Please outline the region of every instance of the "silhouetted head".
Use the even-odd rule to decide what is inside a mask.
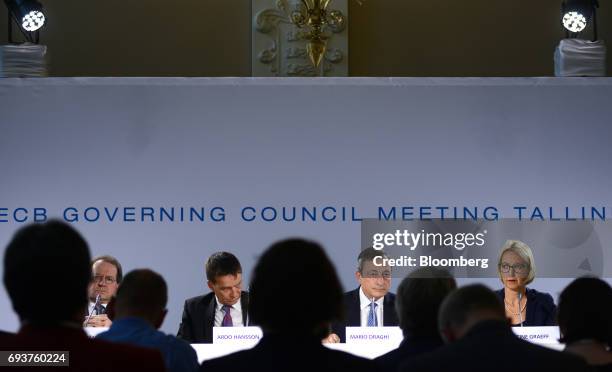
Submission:
[[[16,232],[6,249],[4,257],[4,272],[3,279],[14,309],[22,321],[39,324],[55,324],[66,321],[80,321],[85,312],[87,301],[87,288],[91,278],[90,255],[87,243],[75,229],[60,221],[50,221],[45,223],[25,226]]]
[[[610,316],[612,312],[612,289],[609,284],[602,280],[594,277],[583,277],[575,280],[564,289],[559,297],[558,316],[558,322],[561,334],[561,342],[568,344],[581,340],[596,340],[612,347],[612,320]]]
[[[250,304],[249,311],[251,322],[261,326],[264,332],[273,332],[294,331],[299,334],[309,334],[322,338],[327,335],[331,321],[342,319],[342,289],[334,267],[320,245],[314,242],[300,239],[288,239],[276,243],[266,250],[255,266],[250,286]]]
[[[114,307],[116,320],[127,317],[138,317],[146,320],[156,328],[160,327],[166,315],[167,295],[167,284],[163,277],[154,271],[147,269],[138,269],[130,271],[124,278],[117,291]]]
[[[455,280],[449,272],[445,270],[433,268],[421,268],[413,272],[402,280],[398,288],[395,304],[401,327],[405,336],[409,335],[418,338],[436,338],[440,337],[438,327],[438,314],[440,306],[447,295],[457,288]]]
[[[475,284],[462,287],[449,294],[442,303],[438,318],[438,326],[443,339],[447,342],[451,342],[461,338],[474,326],[479,323],[486,320],[492,320],[507,321],[504,308],[500,300],[495,293],[483,285],[479,284]]]

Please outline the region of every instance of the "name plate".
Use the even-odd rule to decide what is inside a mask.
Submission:
[[[395,347],[399,346],[403,339],[403,335],[402,330],[398,327],[346,327],[346,344],[353,344],[383,344]]]
[[[512,329],[517,336],[522,339],[533,343],[542,344],[555,344],[559,343],[560,334],[559,327],[555,326],[547,326],[543,327],[512,327]]]
[[[253,346],[259,342],[263,335],[261,328],[249,326],[250,327],[213,327],[213,344],[230,345],[236,345]]]

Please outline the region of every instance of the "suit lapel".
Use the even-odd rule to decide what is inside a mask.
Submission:
[[[524,325],[528,325],[535,324],[535,311],[536,301],[535,297],[532,292],[528,289],[526,289],[527,304],[526,305],[526,312],[524,321]]]
[[[384,304],[383,309],[383,326],[396,326],[398,322],[394,307],[395,306],[393,297],[389,293],[384,297],[383,304]]]
[[[248,304],[249,300],[248,296],[248,292],[242,292],[240,301],[241,301],[242,314],[243,326],[248,326]]]
[[[347,316],[347,326],[353,327],[357,327],[361,326],[361,314],[360,299],[359,295],[360,287],[359,287],[351,293],[350,298],[350,305],[346,308],[349,310]]]
[[[204,317],[203,326],[204,324],[204,339],[210,341],[207,341],[212,343],[214,322],[216,306],[216,300],[213,292],[210,302],[209,300],[208,304],[205,304]]]

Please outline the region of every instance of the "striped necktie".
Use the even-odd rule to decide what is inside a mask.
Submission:
[[[233,325],[232,318],[230,312],[230,311],[232,307],[227,305],[223,305],[222,308],[222,310],[225,314],[223,318],[222,323],[221,325],[224,327],[232,327]]]
[[[94,309],[95,315],[99,315],[106,314],[106,309],[102,304],[98,304]]]
[[[371,302],[369,306],[370,308],[368,315],[367,324],[368,327],[374,327],[378,326],[378,322],[376,313],[376,309],[378,305],[378,304],[374,302]]]

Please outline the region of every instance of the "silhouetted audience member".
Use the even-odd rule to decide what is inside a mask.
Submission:
[[[329,349],[322,345],[322,338],[327,335],[331,322],[342,317],[342,290],[335,269],[320,245],[316,243],[299,239],[290,239],[275,243],[261,256],[253,272],[250,287],[250,302],[249,315],[252,323],[261,326],[264,335],[258,344],[250,350],[241,351],[219,358],[206,361],[201,365],[201,371],[207,372],[256,371],[365,371],[375,371],[377,367],[374,362],[342,352]]]
[[[0,351],[69,351],[69,367],[61,367],[67,371],[106,371],[129,370],[164,371],[163,359],[158,351],[126,345],[115,344],[104,341],[89,339],[80,326],[87,307],[87,287],[91,280],[90,254],[87,244],[77,231],[66,224],[58,221],[50,221],[43,224],[33,224],[20,229],[14,236],[5,250],[3,280],[14,309],[20,318],[21,328],[16,335],[0,336]]]
[[[384,370],[395,371],[404,359],[429,352],[441,347],[444,343],[438,331],[438,323],[437,316],[441,303],[450,292],[456,288],[456,283],[449,271],[433,268],[422,268],[413,272],[402,281],[398,288],[395,303],[400,325],[404,335],[404,339],[398,348],[387,353],[375,359]]]
[[[469,285],[452,292],[442,303],[439,315],[439,328],[444,339],[450,344],[425,355],[407,359],[400,367],[400,371],[411,372],[433,371],[440,372],[448,371],[499,372],[584,371],[587,367],[581,358],[536,345],[518,338],[511,330],[503,305],[495,293],[482,285]]]
[[[612,353],[610,349],[612,345],[612,289],[610,285],[601,279],[590,277],[583,277],[575,280],[566,287],[562,292],[559,299],[558,319],[561,335],[561,342],[566,344],[565,351],[581,356],[591,365],[601,371],[612,371]]]
[[[175,372],[181,372],[197,371],[199,367],[196,352],[188,343],[173,336],[158,331],[164,320],[167,313],[166,307],[167,301],[167,285],[162,276],[152,270],[144,269],[137,269],[127,274],[118,289],[113,307],[114,313],[113,323],[108,331],[100,333],[96,338],[114,342],[120,342],[158,349],[162,352],[168,371]]]

